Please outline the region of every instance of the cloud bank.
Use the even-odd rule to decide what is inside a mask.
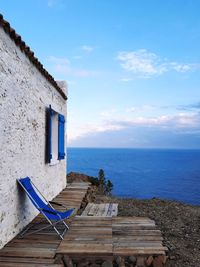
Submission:
[[[183,112],[172,115],[157,116],[151,117],[132,117],[117,119],[109,118],[108,113],[102,112],[101,117],[103,114],[103,119],[100,123],[96,124],[78,125],[75,127],[71,127],[74,129],[69,132],[69,144],[71,145],[76,144],[80,140],[92,138],[95,140],[95,136],[99,138],[96,139],[96,146],[98,146],[98,139],[102,136],[110,138],[110,137],[118,134],[119,140],[119,146],[123,139],[127,139],[126,133],[132,133],[134,137],[130,144],[134,147],[134,140],[140,139],[140,137],[146,132],[154,132],[155,137],[159,135],[157,134],[162,132],[163,138],[166,132],[166,135],[177,136],[175,135],[183,136],[200,135],[200,113],[195,113]],[[145,138],[147,139],[151,137],[147,135]],[[110,140],[110,144],[112,144],[112,137]],[[120,138],[120,133],[124,132],[123,133]],[[163,139],[163,145],[166,143]],[[140,132],[137,136],[137,132]],[[107,142],[109,140],[104,140]],[[143,145],[145,145],[144,141]],[[109,134],[112,133],[112,135]]]

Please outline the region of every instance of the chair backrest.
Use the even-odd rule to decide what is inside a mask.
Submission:
[[[22,178],[18,179],[18,181],[23,188],[27,194],[29,198],[35,207],[41,212],[49,219],[56,220],[60,220],[60,216],[56,214],[55,215],[56,211],[54,209],[48,206],[48,202],[46,202],[44,198],[31,181],[32,180],[28,177],[24,177],[26,178]]]

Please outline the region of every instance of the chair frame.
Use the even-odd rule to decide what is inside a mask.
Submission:
[[[44,212],[44,211],[54,214],[54,213],[48,210],[43,209],[39,207],[37,203],[32,197],[20,181],[20,179],[17,179],[18,182],[32,201],[33,202],[34,202],[36,207],[40,212],[46,219],[49,223],[51,225],[48,225],[39,229],[32,231],[27,233],[27,232],[33,225],[30,226],[25,228],[25,230],[20,233],[20,237],[22,238],[25,236],[31,235],[32,234],[37,233],[45,229],[47,229],[51,227],[53,227],[53,228],[60,238],[63,240],[66,232],[69,228],[65,221],[67,218],[66,219],[62,219],[60,215],[56,212],[55,208],[50,204],[61,206],[67,209],[67,207],[62,204],[52,201],[48,201],[35,185],[30,179],[30,181],[32,185],[36,190],[42,197],[49,206],[54,210],[55,210],[55,216],[56,214],[59,218],[60,216],[60,220],[53,222],[48,218]],[[62,232],[59,231],[56,227],[58,223],[63,223],[63,224],[65,227],[64,231]],[[40,224],[41,222],[37,223]],[[42,234],[44,234],[43,232]]]

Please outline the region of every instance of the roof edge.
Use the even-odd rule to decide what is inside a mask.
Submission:
[[[17,34],[15,30],[12,28],[11,27],[9,23],[5,20],[4,19],[2,14],[0,14],[0,25],[4,30],[10,37],[20,49],[29,59],[41,73],[54,87],[60,94],[65,100],[67,100],[67,96],[63,91],[58,85],[56,81],[54,80],[53,76],[49,74],[49,73],[43,66],[40,62],[36,56],[35,58],[34,52],[30,49],[29,45],[28,47],[24,41],[23,41],[21,36]]]

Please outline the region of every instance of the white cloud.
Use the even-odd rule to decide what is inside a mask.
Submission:
[[[187,113],[177,113],[179,114],[171,115],[166,115],[155,117],[148,118],[146,117],[137,117],[130,119],[125,119],[122,121],[113,121],[112,124],[116,125],[117,123],[118,127],[120,125],[126,127],[140,126],[157,127],[172,129],[180,130],[189,129],[200,129],[200,114],[198,113],[189,114]]]
[[[51,63],[54,70],[57,73],[65,75],[70,75],[76,77],[88,77],[93,76],[97,73],[96,72],[88,70],[75,68],[76,67],[72,67],[70,60],[67,58],[63,58],[52,56],[50,56],[48,60]]]
[[[121,63],[120,63],[123,69],[130,71],[137,74],[137,73],[149,75],[162,74],[165,70],[165,68],[159,66],[159,59],[155,54],[147,52],[145,49],[135,51],[131,52],[119,52],[117,58]]]
[[[94,49],[94,47],[86,45],[82,45],[84,46],[81,46],[81,49],[84,51],[89,53],[93,51]]]
[[[123,128],[122,126],[118,125],[110,125],[106,123],[101,123],[96,125],[92,124],[88,124],[84,126],[76,125],[78,126],[73,127],[69,130],[68,141],[71,142],[76,140],[79,138],[85,137],[86,136],[95,134],[100,133],[112,131],[117,131]]]
[[[168,60],[160,58],[160,57],[153,53],[149,52],[145,49],[142,49],[138,50],[129,52],[125,51],[123,52],[119,52],[117,56],[117,60],[119,60],[120,64],[123,69],[132,73],[136,75],[139,75],[144,77],[148,77],[156,75],[161,75],[166,72],[171,71],[175,71],[181,73],[182,73],[194,70],[198,68],[200,68],[200,64],[195,64],[172,62]]]
[[[162,130],[161,129],[174,132],[185,133],[200,132],[200,113],[185,113],[180,113],[172,115],[168,115],[153,117],[149,118],[140,116],[132,118],[114,119],[110,117],[110,118],[106,115],[110,115],[105,113],[105,118],[98,123],[94,124],[80,125],[74,125],[70,127],[69,134],[69,142],[74,141],[80,138],[105,132],[115,131],[119,131],[123,129],[126,129],[134,127],[148,127]]]

